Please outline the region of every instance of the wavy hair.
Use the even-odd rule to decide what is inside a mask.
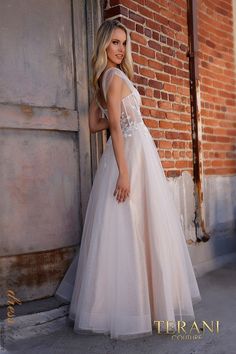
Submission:
[[[133,76],[133,62],[131,52],[131,42],[129,32],[128,30],[122,23],[115,19],[111,20],[107,20],[102,23],[99,28],[97,32],[95,43],[95,48],[94,48],[91,61],[93,74],[92,75],[92,85],[95,92],[96,97],[99,89],[98,81],[102,73],[107,65],[107,55],[106,50],[110,43],[112,35],[113,30],[117,28],[121,28],[126,34],[126,48],[125,55],[119,67],[131,80]]]

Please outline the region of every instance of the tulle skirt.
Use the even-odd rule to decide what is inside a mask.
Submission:
[[[55,295],[70,302],[69,317],[74,323],[74,331],[79,333],[86,330],[90,332],[108,334],[112,338],[128,339],[153,334],[154,321],[173,321],[182,320],[189,321],[195,319],[193,305],[202,299],[200,294],[180,220],[155,144],[146,126],[141,121],[130,135],[125,137],[124,144],[126,160],[128,164],[130,181],[130,197],[124,202],[118,203],[113,195],[118,177],[118,170],[111,139],[109,138],[98,166],[91,191],[87,208],[83,231],[81,245],[71,265],[57,290]]]

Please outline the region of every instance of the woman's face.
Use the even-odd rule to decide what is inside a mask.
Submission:
[[[126,45],[126,35],[125,31],[120,28],[117,28],[113,30],[111,40],[106,50],[107,54],[107,67],[114,67],[120,64],[121,64],[122,61],[125,55]]]

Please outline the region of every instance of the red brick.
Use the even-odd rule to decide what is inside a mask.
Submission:
[[[164,112],[158,109],[158,110],[151,109],[150,112],[150,114],[153,118],[164,119],[166,118],[166,112]]]
[[[146,22],[147,27],[155,31],[160,32],[161,26],[160,28],[160,24],[155,21],[153,21],[149,19],[147,19]]]
[[[159,5],[158,6],[157,2],[154,2],[149,0],[145,0],[145,3],[146,7],[147,7],[155,12],[159,13],[161,9]]]
[[[132,42],[131,45],[131,50],[134,52],[138,53],[139,51],[139,47],[137,43]]]
[[[158,103],[158,107],[162,108],[163,109],[170,110],[171,108],[171,103],[169,102],[159,101]]]
[[[132,19],[132,20],[137,22],[143,24],[145,23],[145,19],[141,16],[136,13],[132,12],[134,11],[129,11],[129,18]]]
[[[135,82],[136,82],[141,85],[146,85],[146,87],[148,83],[148,79],[139,75],[137,77],[135,74],[134,78]]]
[[[145,35],[150,38],[152,37],[152,31],[150,29],[146,28],[145,29]]]
[[[161,51],[161,45],[155,41],[151,40],[149,40],[148,43],[149,47],[154,49],[158,51]]]
[[[134,22],[129,20],[128,18],[124,17],[120,17],[117,19],[129,29],[131,30],[135,30],[135,24]]]
[[[170,24],[169,23],[168,19],[156,13],[154,15],[155,22],[156,21],[159,23],[166,25]]]
[[[171,151],[167,150],[165,152],[165,158],[170,159],[172,156]]]
[[[159,71],[163,70],[163,64],[160,63],[156,61],[149,59],[148,60],[148,66],[151,68],[158,70],[161,70]],[[157,74],[156,75],[157,77]]]
[[[182,70],[183,66],[183,63],[180,61],[172,57],[173,58],[170,58],[169,64],[173,65],[175,67],[181,68]]]
[[[185,149],[185,142],[179,141],[173,141],[173,148],[181,149]]]
[[[167,139],[176,140],[174,139],[179,139],[179,134],[178,132],[170,131],[166,131],[165,134],[165,138]]]
[[[154,40],[159,41],[160,37],[160,34],[158,32],[152,31],[152,36]]]
[[[163,168],[173,168],[175,166],[175,162],[174,161],[166,160],[168,161],[165,160],[161,162],[163,163],[162,164]]]
[[[170,57],[167,56],[161,53],[157,52],[156,53],[156,59],[164,63],[168,63],[170,58]]]
[[[156,73],[156,78],[161,81],[168,82],[170,82],[170,75],[162,73]],[[162,64],[160,70],[164,67],[163,66]]]
[[[169,170],[166,172],[166,176],[169,177],[177,177],[181,175],[181,172],[178,170]]]
[[[144,45],[147,45],[147,39],[143,36],[135,32],[132,32],[131,34],[131,38],[132,40]]]
[[[142,100],[143,105],[145,105],[151,107],[156,107],[156,101],[154,99],[144,98]]]
[[[176,69],[171,66],[165,65],[164,66],[164,71],[170,74],[175,75],[176,75]]]
[[[174,85],[172,85],[168,83],[164,83],[163,88],[165,91],[172,92],[176,92],[176,86]]]
[[[191,126],[187,124],[181,123],[174,123],[174,127],[176,130],[191,131]]]
[[[142,25],[138,24],[136,24],[136,32],[143,34],[144,33],[144,29]]]
[[[148,97],[153,97],[153,89],[149,88],[146,88],[145,91],[145,95]]]
[[[168,23],[171,28],[172,28],[176,31],[181,31],[181,29],[182,29],[180,25],[174,22],[169,20]]]
[[[160,148],[171,149],[172,147],[172,142],[164,140],[160,140],[159,142],[159,146]]]
[[[134,62],[140,65],[148,66],[148,59],[146,57],[138,55],[139,54],[133,53],[132,56]]]
[[[148,126],[150,128],[155,128],[155,129],[159,127],[158,121],[153,119],[146,119],[145,122],[146,126]]]
[[[122,6],[118,5],[119,6],[112,7],[108,9],[107,8],[104,12],[104,17],[107,18],[112,17],[117,15],[121,15],[128,16],[128,9]]]
[[[155,51],[149,48],[145,47],[144,47],[140,45],[140,54],[144,55],[150,58],[153,58],[154,60],[155,56]]]
[[[189,164],[188,160],[179,160],[175,162],[175,167],[178,168],[186,168],[190,167]]]
[[[146,77],[153,78],[155,78],[155,73],[151,70],[147,68],[140,68],[140,74]]]
[[[154,97],[158,99],[161,97],[161,94],[159,90],[154,90]]]
[[[138,10],[138,5],[134,2],[136,1],[126,0],[110,0],[110,6],[112,6],[120,4],[124,5],[126,8],[131,10],[136,11]]]
[[[163,86],[162,82],[154,80],[149,80],[149,86],[157,89],[162,89],[163,87]],[[155,73],[153,73],[153,77],[155,77]]]
[[[172,107],[174,111],[176,111],[180,112],[184,112],[186,108],[185,105],[178,104],[174,104],[173,102]]]
[[[167,102],[168,98],[168,94],[164,92],[161,92],[161,98],[162,100],[166,100]]]
[[[167,119],[172,120],[179,120],[180,119],[180,115],[177,113],[171,112],[167,112]]]
[[[171,47],[173,47],[174,43],[173,45],[174,41],[173,40],[167,37],[167,45]]]
[[[173,123],[168,121],[160,121],[159,124],[160,128],[168,129],[172,129],[173,127]]]
[[[145,17],[150,18],[148,19],[153,19],[154,17],[153,11],[150,11],[152,10],[147,8],[149,7],[138,6],[138,12]]]
[[[158,139],[163,138],[163,132],[159,130],[151,130],[151,134],[153,138],[157,138]]]

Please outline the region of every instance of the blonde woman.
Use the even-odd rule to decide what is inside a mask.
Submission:
[[[74,322],[74,331],[78,333],[102,333],[116,339],[126,339],[153,334],[154,321],[171,321],[173,330],[176,330],[176,320],[194,320],[193,304],[201,300],[200,294],[185,240],[180,219],[174,204],[156,147],[148,130],[143,121],[140,110],[141,98],[139,93],[132,83],[133,68],[129,33],[125,26],[116,20],[106,20],[99,28],[92,60],[94,95],[89,114],[89,125],[91,134],[109,128],[110,135],[96,172],[87,208],[80,249],[56,292],[56,296],[70,302],[69,318]]]

